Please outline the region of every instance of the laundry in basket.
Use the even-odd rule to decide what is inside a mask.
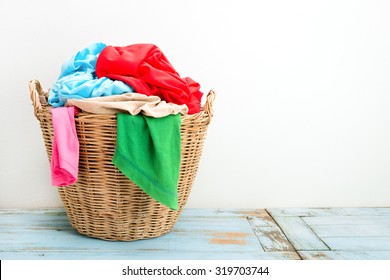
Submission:
[[[144,66],[137,75],[147,79],[132,85],[126,80],[135,80],[135,72],[130,73],[126,70],[112,75],[99,77],[93,67],[102,66],[100,75],[106,75],[107,65],[97,63],[99,56],[93,62],[93,57],[84,61],[88,65],[74,63],[80,56],[78,52],[73,59],[73,63],[68,63],[71,67],[67,71],[70,76],[75,69],[82,69],[86,74],[90,85],[100,79],[105,79],[105,84],[118,82],[116,90],[129,86],[140,91],[146,86],[150,88],[150,93],[137,93],[149,98],[159,97],[162,102],[171,103],[181,106],[187,106],[188,110],[184,110],[176,122],[180,145],[179,160],[175,157],[178,168],[177,181],[177,204],[169,202],[159,202],[123,173],[123,169],[129,169],[127,165],[123,168],[114,164],[118,138],[118,124],[122,118],[126,126],[128,118],[133,118],[127,109],[122,109],[117,112],[105,111],[94,113],[82,110],[74,116],[75,128],[79,145],[79,155],[77,179],[72,185],[58,187],[61,198],[72,226],[80,233],[93,237],[110,240],[132,240],[156,237],[166,233],[172,229],[188,198],[197,170],[208,125],[212,117],[212,106],[215,96],[214,92],[210,91],[202,108],[200,104],[198,84],[189,78],[181,80],[188,85],[188,93],[195,92],[194,97],[180,100],[178,94],[169,100],[167,87],[157,94],[162,82],[158,80],[154,85],[152,78],[143,72],[148,66]],[[51,109],[60,107],[73,99],[76,103],[86,101],[85,97],[75,98],[66,98],[64,91],[68,90],[73,97],[77,91],[72,92],[70,87],[64,88],[54,86],[50,92],[43,89],[38,81],[34,80],[30,82],[30,92],[35,114],[40,123],[49,159],[51,162],[54,135]],[[150,127],[156,126],[145,114],[151,107],[138,110],[143,113],[133,120],[146,126],[151,121]],[[123,64],[120,48],[104,47],[109,55],[115,55]],[[181,86],[177,72],[171,72],[177,84],[172,90],[180,92],[176,87]],[[156,56],[156,47],[147,45],[150,53]],[[83,94],[87,93],[86,84],[80,83],[83,87]],[[90,98],[109,98],[104,94]],[[119,96],[125,93],[111,94],[111,97]],[[156,65],[156,58],[152,58],[152,62]],[[134,49],[126,48],[131,53]],[[181,111],[170,108],[175,112]],[[186,113],[191,109],[191,114]],[[146,153],[151,149],[145,149]]]

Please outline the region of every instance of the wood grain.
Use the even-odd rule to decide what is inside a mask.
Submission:
[[[272,219],[264,210],[238,209],[225,210],[211,209],[191,209],[185,210],[179,219],[172,232],[157,238],[127,242],[113,242],[87,237],[78,233],[72,228],[64,211],[60,210],[12,211],[0,210],[0,259],[7,259],[300,259],[297,253],[292,251],[265,251],[248,219],[248,215],[256,218],[259,225],[261,219],[265,218],[267,223]]]
[[[389,208],[273,208],[268,210],[262,209],[185,209],[179,219],[172,232],[157,238],[127,242],[111,242],[79,235],[71,226],[63,209],[22,210],[18,209],[0,210],[0,259],[114,259],[143,259],[147,260],[178,259],[188,260],[193,259],[213,260],[211,259],[242,260],[260,259],[269,260],[305,259],[386,260],[390,260],[390,221]]]

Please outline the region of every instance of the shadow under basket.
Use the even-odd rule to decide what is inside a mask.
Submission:
[[[208,126],[212,117],[212,106],[215,96],[214,92],[210,91],[207,96],[205,104],[199,113],[191,115],[182,116],[181,133],[181,161],[178,187],[179,209],[175,211],[161,204],[149,196],[139,187],[120,172],[112,162],[112,158],[115,150],[117,129],[116,115],[103,115],[91,114],[82,112],[75,116],[76,127],[80,148],[78,181],[73,185],[58,188],[59,193],[72,227],[80,233],[89,236],[102,239],[127,241],[157,237],[171,231],[188,199],[197,171]],[[43,89],[38,80],[32,80],[29,85],[30,89],[30,96],[33,103],[35,116],[39,120],[49,160],[51,160],[53,133],[51,113],[47,100],[48,92]]]

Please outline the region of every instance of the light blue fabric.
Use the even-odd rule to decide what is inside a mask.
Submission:
[[[133,92],[132,88],[126,84],[120,81],[114,81],[105,77],[98,79],[95,73],[96,62],[100,53],[106,46],[104,43],[94,43],[77,53],[68,61],[63,64],[59,78],[53,85],[50,91],[48,101],[53,107],[60,107],[64,105],[68,99],[80,99],[121,94],[128,92]]]

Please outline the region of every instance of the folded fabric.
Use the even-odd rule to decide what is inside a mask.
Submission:
[[[52,185],[57,186],[65,186],[74,184],[77,180],[79,157],[79,144],[76,131],[74,117],[78,110],[74,107],[62,107],[60,108],[51,108],[52,120],[54,134],[52,148],[51,169]]]
[[[96,62],[99,55],[106,45],[102,43],[95,43],[80,51],[69,60],[63,64],[60,76],[57,81],[53,85],[50,91],[48,101],[53,107],[60,107],[64,105],[68,99],[78,99],[119,94],[127,92],[132,92],[133,90],[130,86],[120,81],[113,81],[108,78],[104,78],[98,79],[95,73]]]
[[[108,46],[102,50],[97,60],[96,67],[96,73],[98,77],[107,77],[114,80],[120,80],[131,86],[135,92],[141,93],[147,95],[154,95],[158,96],[163,100],[181,105],[184,104],[188,106],[190,115],[200,111],[200,104],[203,93],[199,91],[200,85],[190,78],[181,78],[162,52],[158,47],[152,44],[135,44],[130,46],[120,47]]]
[[[163,101],[157,96],[147,96],[143,94],[135,93],[125,93],[125,94],[101,97],[91,98],[79,100],[80,99],[68,99],[66,105],[69,106],[75,106],[86,112],[96,114],[112,114],[128,112],[132,115],[142,114],[148,116],[158,118],[173,114],[188,114],[188,107],[185,105],[179,105],[172,103],[167,103]]]
[[[180,115],[171,115],[161,118],[154,118],[141,115],[134,116],[121,113],[117,115],[117,138],[116,149],[112,160],[119,170],[135,183],[146,193],[159,202],[175,210],[178,210],[178,195],[177,190],[180,166],[181,150],[181,143],[180,130],[181,120]]]

